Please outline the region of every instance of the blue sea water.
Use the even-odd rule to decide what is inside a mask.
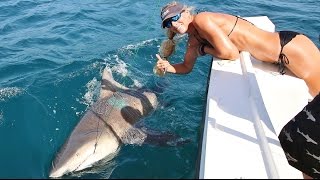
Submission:
[[[79,173],[68,175],[63,178],[195,178],[197,173],[197,163],[203,116],[205,109],[207,81],[211,61],[209,56],[199,58],[192,73],[183,76],[169,74],[162,78],[154,75],[152,71],[161,42],[165,39],[165,33],[160,27],[160,8],[170,1],[156,0],[107,0],[86,1],[64,0],[0,0],[0,174],[0,178],[47,178],[54,156],[89,106],[96,100],[98,95],[102,69],[106,66],[110,67],[116,80],[129,87],[161,87],[163,92],[157,94],[162,104],[154,112],[143,120],[148,128],[161,131],[170,131],[192,141],[179,146],[166,147],[149,145],[123,145],[116,156],[111,160]],[[264,0],[259,1],[247,0],[209,0],[191,1],[183,0],[182,2],[201,10],[223,12],[243,16],[268,16],[276,26],[276,30],[292,30],[304,33],[319,47],[320,14],[320,0],[304,0],[286,1]],[[172,59],[173,64],[182,60],[185,47],[186,38],[182,38]]]

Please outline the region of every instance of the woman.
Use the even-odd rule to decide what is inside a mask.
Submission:
[[[240,51],[247,51],[258,60],[278,64],[280,73],[285,74],[285,66],[298,77],[304,80],[308,87],[311,95],[315,98],[291,121],[282,129],[279,139],[290,164],[303,172],[305,178],[316,177],[320,177],[316,172],[320,170],[319,160],[316,159],[320,156],[320,134],[315,132],[320,132],[320,95],[318,95],[320,91],[320,54],[319,50],[313,42],[303,34],[290,31],[270,32],[259,29],[251,23],[239,17],[227,14],[210,12],[203,12],[196,14],[191,13],[191,8],[176,2],[171,2],[161,9],[162,28],[167,28],[169,39],[173,39],[174,34],[188,34],[188,44],[183,63],[171,64],[157,54],[158,61],[157,66],[160,70],[172,73],[183,74],[188,73],[192,70],[198,56],[209,54],[217,58],[233,60],[238,59]],[[286,133],[291,133],[301,144],[287,142]],[[308,134],[318,145],[307,142],[305,138],[302,134]],[[307,112],[313,116],[316,122],[314,122],[307,119]],[[297,121],[303,122],[303,128]],[[291,161],[293,157],[297,161]],[[301,130],[297,133],[297,129]],[[315,166],[317,170],[314,170]]]

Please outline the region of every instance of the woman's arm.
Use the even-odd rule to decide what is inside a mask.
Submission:
[[[156,55],[157,59],[158,57],[157,67],[163,71],[179,74],[186,74],[192,71],[193,68],[196,60],[198,56],[198,53],[197,46],[191,44],[193,44],[189,39],[188,44],[188,46],[184,57],[184,61],[181,63],[173,64],[171,65],[168,61],[163,59],[157,54]]]
[[[157,66],[157,67],[163,71],[169,72],[171,73],[182,74],[186,74],[192,71],[196,59],[194,57],[194,59],[187,56],[187,53],[185,56],[185,60],[181,63],[172,64],[172,65],[166,60],[161,58],[157,53],[156,55],[158,59]]]

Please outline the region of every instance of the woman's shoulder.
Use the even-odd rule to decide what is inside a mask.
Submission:
[[[217,14],[218,13],[206,11],[201,11],[203,12],[200,12],[195,15],[196,17],[209,16],[213,16]]]
[[[199,27],[203,25],[205,25],[205,26],[212,23],[213,22],[215,24],[219,18],[221,13],[209,12],[201,12],[197,14],[194,17],[194,18],[193,22],[195,26]]]
[[[199,12],[199,13],[195,15],[195,20],[204,19],[213,19],[211,20],[218,19],[222,19],[233,16],[233,15],[223,13],[215,12],[211,12],[205,11],[203,12]]]
[[[211,12],[201,12],[197,14],[194,16],[194,21],[196,22],[200,22],[205,21],[210,19],[210,18],[215,16],[215,13]]]

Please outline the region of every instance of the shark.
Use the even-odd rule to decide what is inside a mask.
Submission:
[[[122,144],[129,144],[140,145],[146,142],[155,141],[159,144],[168,144],[178,137],[170,133],[149,133],[136,125],[142,118],[147,116],[156,109],[159,104],[156,93],[150,90],[141,88],[140,89],[128,88],[114,80],[111,69],[106,67],[102,73],[101,88],[98,100],[93,103],[84,114],[58,152],[52,162],[49,174],[49,178],[57,178],[70,173],[80,171],[93,166],[97,162],[113,155],[117,152]]]

